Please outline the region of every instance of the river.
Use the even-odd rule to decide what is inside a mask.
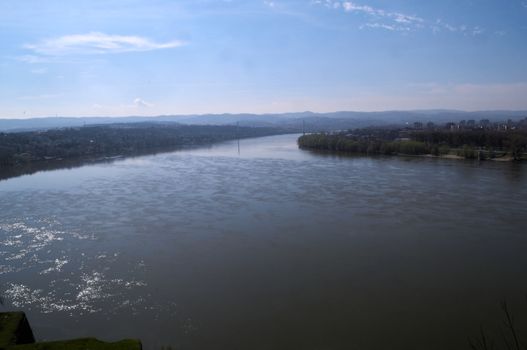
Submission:
[[[169,346],[180,349],[468,349],[467,337],[478,335],[480,325],[490,330],[501,325],[500,300],[508,300],[519,321],[527,318],[527,164],[392,157],[343,157],[298,150],[296,134],[241,140],[213,146],[126,159],[68,169],[45,171],[0,181],[0,286],[5,298],[4,310],[25,310],[39,340],[94,336],[108,341],[128,337],[142,339],[146,350]]]

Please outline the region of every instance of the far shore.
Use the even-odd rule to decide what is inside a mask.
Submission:
[[[442,155],[437,155],[428,154],[424,155],[416,155],[420,157],[437,158],[450,159],[463,160],[467,160],[467,158],[460,156],[452,154]],[[514,158],[509,155],[504,155],[504,156],[492,158],[486,158],[483,160],[502,162],[510,162],[514,161]],[[397,155],[404,156],[413,156],[415,155],[411,155],[399,154]]]
[[[467,158],[457,155],[453,154],[441,155],[425,154],[417,155],[400,153],[388,155],[376,153],[369,154],[360,152],[356,152],[334,151],[330,150],[320,149],[305,147],[299,147],[303,150],[324,154],[328,154],[350,156],[359,156],[368,157],[372,156],[387,157],[408,157],[419,158],[442,159],[458,160],[473,161],[478,160],[477,158],[473,159]],[[490,161],[506,163],[509,162],[525,162],[527,159],[527,152],[521,160],[516,160],[509,155],[504,155],[493,158],[484,158],[479,161]]]
[[[313,150],[322,150],[337,154],[360,154],[368,156],[379,155],[394,156],[438,158],[461,160],[488,160],[500,162],[519,162],[527,160],[527,129],[520,129],[515,129],[508,130],[480,129],[476,128],[459,130],[443,129],[411,129],[405,128],[399,129],[365,128],[336,133],[317,133],[300,136],[297,141],[299,148]]]

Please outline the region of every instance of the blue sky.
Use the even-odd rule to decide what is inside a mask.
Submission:
[[[527,0],[367,0],[347,1],[325,0],[286,1],[196,0],[192,1],[80,0],[60,1],[0,0],[0,118],[23,118],[45,116],[101,116],[211,113],[265,113],[306,111],[425,109],[443,108],[469,110],[500,109],[527,109]]]

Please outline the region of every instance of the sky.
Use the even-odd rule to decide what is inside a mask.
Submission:
[[[317,112],[434,109],[484,110],[527,110],[527,0],[366,0],[348,1],[326,0],[150,0],[146,1],[130,0],[0,0],[0,118],[24,118],[50,116],[92,116],[163,115],[218,113],[273,113],[311,111]]]

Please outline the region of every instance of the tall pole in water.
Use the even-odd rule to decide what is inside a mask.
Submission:
[[[303,121],[302,126],[302,132],[304,136],[305,134],[305,121],[303,118],[302,123]]]

